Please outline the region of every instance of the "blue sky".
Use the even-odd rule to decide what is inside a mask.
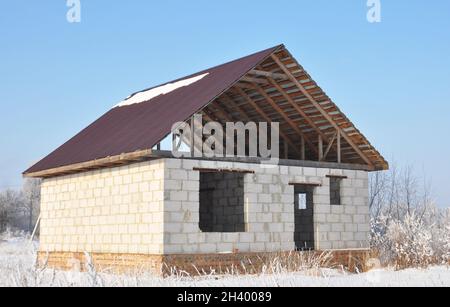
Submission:
[[[450,127],[450,2],[446,0],[423,1],[419,0],[382,0],[382,23],[372,25],[366,21],[366,0],[348,0],[284,1],[279,4],[274,1],[210,1],[202,0],[180,1],[130,1],[82,0],[81,23],[72,25],[66,21],[66,1],[12,1],[2,1],[0,13],[0,101],[2,113],[0,120],[0,188],[17,187],[21,184],[20,172],[60,145],[132,92],[186,75],[283,42],[323,88],[387,159],[400,165],[411,164],[420,172],[424,170],[433,183],[435,197],[441,206],[450,206],[449,178],[450,174],[450,143],[446,140]]]

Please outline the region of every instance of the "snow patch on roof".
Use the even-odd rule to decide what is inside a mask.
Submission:
[[[149,101],[152,99],[161,95],[164,95],[174,91],[182,87],[188,86],[199,81],[210,74],[206,73],[201,75],[179,81],[173,83],[169,83],[149,90],[137,93],[129,97],[115,106],[113,108],[126,106],[130,105]]]

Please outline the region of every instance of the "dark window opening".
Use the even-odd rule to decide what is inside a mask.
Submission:
[[[202,232],[220,232],[224,233],[231,232],[246,232],[244,201],[244,174],[240,173],[202,172],[200,174],[200,221],[199,225]]]
[[[331,177],[330,180],[330,204],[334,206],[338,206],[341,205],[341,178],[333,177]]]
[[[294,190],[295,196],[294,200],[295,204],[295,208],[294,212],[295,216],[295,225],[294,238],[297,250],[303,251],[308,250],[315,250],[314,225],[314,203],[313,201],[314,187],[305,185],[295,185]]]

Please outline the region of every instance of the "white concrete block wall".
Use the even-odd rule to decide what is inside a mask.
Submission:
[[[101,170],[54,178],[44,180],[42,185],[40,246],[40,250],[46,252],[84,252],[113,253],[161,254],[163,250],[164,188],[164,162],[160,160]]]
[[[322,184],[314,190],[314,214],[316,249],[343,249],[368,248],[369,228],[368,189],[368,174],[364,171],[355,171],[279,166],[265,169],[261,165],[245,163],[167,159],[165,163],[165,200],[164,253],[169,254],[198,253],[219,253],[236,251],[251,252],[289,251],[295,249],[294,234],[294,189],[289,182]],[[229,168],[255,171],[255,174],[246,174],[244,180],[244,194],[247,229],[246,233],[202,233],[199,228],[199,173],[192,168]],[[327,175],[348,176],[341,183],[341,206],[330,206],[330,181]],[[184,185],[191,189],[183,189]]]

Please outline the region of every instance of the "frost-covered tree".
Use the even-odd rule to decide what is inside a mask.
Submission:
[[[0,192],[0,222],[4,222],[6,216],[6,227],[18,230],[32,231],[39,215],[40,195],[40,180],[32,179],[26,179],[21,190],[14,190],[10,189]],[[5,227],[0,227],[3,231]]]
[[[370,179],[370,207],[372,215],[372,247],[379,252],[381,260],[386,264],[395,264],[398,268],[424,266],[439,263],[450,263],[450,211],[439,208],[434,204],[430,195],[431,187],[425,176],[420,176],[421,180],[416,177],[412,166],[401,169],[393,166],[389,172],[373,174]]]

